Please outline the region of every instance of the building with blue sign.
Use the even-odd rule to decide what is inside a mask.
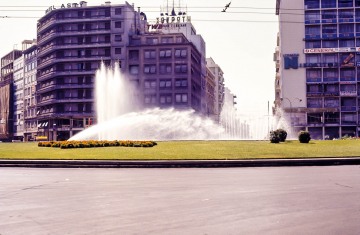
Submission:
[[[291,0],[276,0],[276,13],[279,17],[279,29],[278,46],[274,59],[277,63],[277,73],[275,83],[276,96],[275,105],[278,117],[282,116],[287,119],[295,131],[307,129],[315,139],[330,139],[351,136],[357,137],[360,135],[358,126],[360,119],[359,115],[360,73],[360,0],[307,0],[303,1]]]

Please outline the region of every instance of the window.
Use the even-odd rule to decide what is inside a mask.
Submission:
[[[176,37],[176,42],[178,43],[182,43],[183,41],[183,37]]]
[[[172,88],[172,81],[168,79],[169,80],[160,80],[160,81],[159,85],[160,89]]]
[[[338,0],[322,0],[321,3],[321,7],[324,8],[335,8],[336,6],[336,1]]]
[[[322,19],[325,20],[336,20],[337,16],[337,14],[336,10],[325,10],[327,11],[322,11]]]
[[[149,51],[145,51],[144,54],[144,58],[147,59],[152,59],[156,58],[156,51],[154,50],[147,50]]]
[[[338,78],[339,74],[338,76],[338,69],[324,69],[324,79],[333,79]]]
[[[306,11],[305,14],[305,20],[307,21],[320,20],[321,18],[320,11]]]
[[[320,63],[321,61],[321,55],[319,54],[309,54],[307,55],[306,56],[306,63]]]
[[[177,79],[175,82],[175,87],[179,87],[177,88],[181,87],[186,88],[188,86],[188,82],[187,79]]]
[[[172,72],[172,65],[170,64],[160,64],[160,74],[171,74]]]
[[[116,21],[115,24],[115,28],[121,28],[122,26],[122,22],[120,21]]]
[[[185,58],[187,57],[187,49],[176,49],[175,52],[175,57],[180,58],[180,57]]]
[[[188,95],[186,94],[177,94],[176,93],[175,98],[176,103],[187,103],[188,99]]]
[[[353,10],[339,10],[338,15],[339,19],[352,19],[354,18],[354,14]]]
[[[188,68],[186,64],[182,64],[180,65],[175,65],[175,73],[186,73],[188,72]]]
[[[121,54],[121,48],[115,48],[115,54]]]
[[[338,0],[338,6],[339,8],[344,7],[353,7],[353,0]]]
[[[144,100],[145,104],[156,104],[156,95],[145,95]]]
[[[339,24],[339,33],[345,34],[350,33],[354,33],[354,24]]]
[[[307,107],[312,108],[322,108],[322,98],[308,98],[307,101]]]
[[[158,44],[158,38],[147,38],[146,41],[147,44]]]
[[[339,46],[342,47],[355,47],[355,41],[353,40],[339,40]]]
[[[322,33],[325,34],[336,34],[337,32],[337,25],[323,25],[322,28]]]
[[[121,15],[122,11],[122,8],[115,8],[115,15]]]
[[[336,40],[323,40],[323,46],[321,47],[326,48],[337,48],[338,46],[338,41]]]
[[[130,74],[135,75],[137,75],[139,72],[139,66],[137,65],[131,65],[130,64],[129,69]]]
[[[171,37],[162,37],[161,39],[161,43],[165,43],[163,44],[168,43],[173,43],[173,38]]]
[[[355,0],[355,7],[360,7],[360,0]]]
[[[147,89],[155,89],[156,87],[156,81],[154,80],[148,80],[144,81],[144,88]]]
[[[340,76],[341,80],[355,80],[355,69],[351,69],[347,68],[348,69],[341,69],[340,72]]]
[[[139,51],[137,50],[130,50],[129,53],[129,59],[134,60],[138,60],[139,58]]]
[[[339,107],[339,99],[337,98],[325,98],[324,103],[324,107]]]
[[[156,72],[156,65],[144,65],[144,73],[147,74],[155,74]]]
[[[305,9],[310,9],[319,8],[320,6],[319,0],[305,0]]]
[[[321,69],[308,69],[307,68],[306,73],[307,78],[321,78]]]
[[[323,54],[323,62],[325,63],[333,63],[333,65],[329,64],[328,65],[329,67],[330,65],[330,67],[335,65],[335,63],[338,63],[338,56],[339,55],[330,53],[328,54]]]
[[[306,41],[305,44],[305,48],[321,48],[321,41]]]
[[[339,91],[338,86],[337,84],[325,84],[324,87],[324,92],[327,93],[335,93]]]
[[[115,35],[114,38],[115,42],[121,42],[122,40],[122,35],[118,34],[120,35]]]
[[[159,57],[162,58],[170,58],[172,53],[172,50],[171,49],[167,49],[165,50],[160,50],[160,52]]]
[[[163,94],[161,95],[160,96],[160,104],[171,104],[172,102],[172,95],[170,94]]]

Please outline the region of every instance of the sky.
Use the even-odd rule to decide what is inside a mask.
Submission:
[[[206,43],[206,57],[212,57],[224,72],[225,84],[237,98],[237,103],[236,107],[240,115],[266,115],[268,111],[268,101],[270,104],[270,113],[274,98],[275,63],[273,61],[273,54],[275,50],[278,28],[277,17],[275,13],[275,0],[258,0],[254,1],[232,0],[229,8],[225,12],[221,12],[230,0],[201,0],[193,1],[180,0],[181,6],[187,7],[187,11],[198,34],[202,35]],[[50,5],[59,6],[63,4],[80,2],[73,0],[18,0],[14,1],[0,0],[0,57],[4,56],[14,48],[21,49],[21,41],[36,38],[36,24],[38,19],[45,15],[46,10]],[[136,7],[141,7],[141,11],[146,13],[148,20],[154,19],[160,15],[160,6],[166,5],[166,0],[133,0],[128,2]],[[88,6],[93,6],[102,4],[107,0],[87,0]],[[122,4],[126,1],[118,0],[110,0],[112,4]],[[169,6],[173,1],[169,0]],[[179,0],[173,0],[178,4]]]

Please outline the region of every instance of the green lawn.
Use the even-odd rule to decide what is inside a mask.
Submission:
[[[360,140],[337,140],[333,141],[312,141],[308,144],[301,144],[297,141],[288,141],[278,144],[272,144],[268,141],[182,141],[158,142],[157,146],[150,148],[112,147],[95,148],[73,149],[65,149],[38,147],[36,143],[0,143],[0,159],[107,159],[111,160],[116,159],[133,160],[164,160],[173,159],[177,160],[186,159],[245,159],[268,158],[298,158],[321,157],[343,157],[360,156]]]

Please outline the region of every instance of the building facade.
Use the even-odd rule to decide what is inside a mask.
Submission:
[[[360,71],[360,17],[360,0],[307,0],[303,1],[289,0],[277,0],[277,11],[280,23],[279,42],[279,51],[281,58],[279,86],[279,95],[275,103],[284,110],[289,119],[292,126],[296,129],[307,129],[315,139],[331,139],[346,136],[359,137]]]
[[[14,61],[13,65],[14,69],[13,82],[13,132],[13,140],[22,140],[24,133],[24,99],[23,101],[24,95],[24,57],[23,55]]]
[[[13,90],[14,66],[14,61],[19,58],[22,54],[21,50],[13,50],[1,58],[1,66],[0,89],[0,140],[3,141],[12,140],[14,132],[13,127],[14,129],[14,121],[13,117],[14,111],[13,94],[14,94]]]
[[[131,80],[138,81],[139,94],[140,102],[146,107],[174,107],[180,109],[186,109],[191,108],[200,113],[201,111],[202,90],[201,85],[201,54],[193,44],[181,33],[147,33],[142,35],[136,35],[131,38],[128,48],[128,62],[126,74],[129,74]]]
[[[216,64],[214,60],[211,57],[206,59],[206,61],[207,67],[214,77],[215,79],[215,91],[214,89],[215,102],[214,113],[217,118],[217,121],[221,120],[220,119],[221,112],[224,105],[225,93],[224,78],[224,74],[221,68],[218,64]]]
[[[32,46],[23,51],[24,61],[24,141],[31,141],[36,139],[38,133],[37,114],[38,111],[36,107],[36,89],[37,81],[36,83],[37,63],[37,46],[35,40],[32,45]]]
[[[49,9],[44,17],[38,21],[37,88],[37,114],[39,131],[41,135],[46,136],[51,140],[66,140],[89,125],[95,116],[94,103],[94,80],[95,72],[102,62],[109,66],[118,62],[123,65],[125,58],[129,36],[136,31],[140,19],[139,15],[132,6],[127,3],[120,5],[113,5],[108,2],[100,6],[87,6],[86,2],[82,2],[69,8]]]

